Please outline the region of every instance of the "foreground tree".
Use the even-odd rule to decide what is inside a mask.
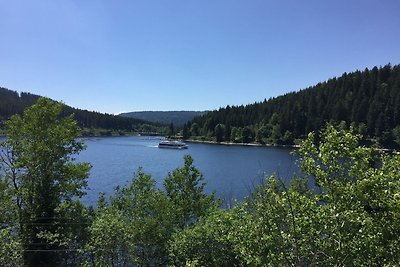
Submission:
[[[234,244],[227,238],[233,230],[232,223],[236,221],[233,212],[222,210],[218,210],[203,217],[195,224],[188,227],[183,231],[174,234],[168,244],[169,260],[169,266],[176,266],[240,266],[240,261],[234,248]]]
[[[318,201],[318,219],[325,226],[321,230],[317,245],[321,252],[318,258],[321,264],[331,265],[338,262],[344,265],[371,266],[398,265],[400,261],[400,230],[398,226],[400,222],[400,182],[399,178],[400,170],[400,155],[396,153],[388,154],[358,145],[362,136],[355,134],[352,130],[348,131],[328,125],[319,137],[320,141],[316,142],[315,134],[310,134],[304,142],[300,150],[303,171],[314,178],[316,185],[320,188],[319,193],[314,196]]]
[[[250,199],[229,211],[224,211],[204,218],[198,223],[173,236],[169,249],[171,261],[174,265],[204,266],[209,261],[211,266],[398,266],[400,262],[400,195],[400,155],[381,153],[359,145],[360,136],[351,131],[329,125],[321,133],[318,139],[314,133],[310,134],[299,149],[300,162],[303,173],[301,178],[292,179],[290,186],[273,176],[266,179],[265,184],[256,188]]]
[[[74,224],[74,215],[77,207],[74,203],[76,198],[84,194],[83,190],[86,185],[90,165],[86,163],[74,163],[73,155],[80,152],[84,147],[83,143],[77,139],[80,130],[72,116],[60,118],[63,105],[41,97],[37,103],[26,110],[23,116],[15,115],[6,123],[7,139],[2,143],[3,148],[1,156],[1,160],[5,173],[5,178],[8,182],[6,192],[12,195],[11,207],[17,210],[16,222],[18,226],[16,230],[23,246],[23,257],[25,266],[55,266],[69,262],[62,256],[73,250],[77,243],[71,244],[72,240],[78,241],[78,237],[72,237],[68,227]]]
[[[6,267],[21,266],[23,265],[22,255],[21,253],[22,247],[19,239],[11,232],[11,228],[8,227],[0,229],[0,266]]]
[[[85,249],[90,253],[88,255],[91,259],[90,266],[133,266],[165,266],[167,261],[166,244],[172,232],[172,221],[170,218],[170,208],[169,203],[164,193],[155,186],[155,180],[140,170],[139,171],[128,186],[115,188],[115,196],[110,198],[110,202],[107,204],[104,198],[100,198],[94,221],[90,228],[90,239]]]
[[[202,173],[193,165],[193,158],[189,155],[184,155],[184,165],[182,168],[178,168],[172,171],[164,181],[165,192],[172,205],[174,213],[171,215],[173,216],[178,230],[181,230],[188,226],[197,222],[199,218],[208,214],[209,212],[218,207],[219,201],[215,199],[213,194],[209,195],[204,192],[205,182],[203,182],[204,178]]]
[[[156,182],[150,175],[146,174],[140,169],[128,186],[115,188],[115,194],[107,202],[103,195],[99,200],[93,223],[89,228],[90,238],[85,248],[89,266],[166,266],[169,261],[168,252],[169,241],[173,235],[194,224],[201,218],[206,216],[218,206],[219,202],[211,195],[207,195],[204,191],[203,175],[193,165],[193,159],[187,154],[184,166],[173,171],[166,178],[164,183],[165,191],[156,187]]]
[[[12,222],[14,221],[15,217],[15,210],[12,209],[12,197],[7,189],[9,183],[5,177],[0,176],[0,266],[8,267],[17,266],[21,266],[23,263],[21,250],[23,249],[20,241],[19,237],[14,234],[13,231],[15,227]]]

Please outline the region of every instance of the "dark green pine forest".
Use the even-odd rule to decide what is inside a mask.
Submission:
[[[195,116],[200,116],[207,113],[209,111],[139,111],[133,112],[122,113],[118,115],[120,116],[141,119],[147,121],[156,122],[168,125],[172,123],[173,125],[181,128],[187,121],[192,120]]]
[[[243,143],[254,142],[276,144],[295,144],[297,140],[305,137],[309,132],[318,130],[329,122],[339,123],[344,121],[347,127],[351,126],[365,136],[367,140],[376,142],[386,146],[395,146],[400,144],[400,65],[393,66],[389,64],[382,67],[376,67],[344,74],[300,91],[288,93],[284,95],[253,104],[237,106],[228,106],[195,118],[184,126],[184,138],[199,138],[205,140],[223,141]]]
[[[73,114],[79,125],[83,130],[82,135],[110,135],[114,132],[121,134],[128,132],[161,133],[166,132],[167,127],[159,123],[155,123],[133,118],[129,118],[79,109],[64,105],[62,115],[65,116]],[[24,92],[19,93],[8,89],[0,87],[0,129],[2,129],[4,121],[8,119],[13,115],[17,114],[22,115],[24,110],[28,107],[32,106],[42,96]]]

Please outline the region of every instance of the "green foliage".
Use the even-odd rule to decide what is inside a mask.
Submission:
[[[10,195],[10,190],[8,190],[9,185],[8,181],[4,177],[0,176],[0,266],[19,266],[23,264],[22,257],[22,249],[21,241],[15,233],[15,229],[16,229],[12,223],[16,218],[17,214],[15,213],[15,209],[13,209],[13,202],[11,193]]]
[[[12,201],[9,206],[9,210],[15,210],[17,215],[12,224],[17,224],[18,235],[24,249],[24,263],[29,266],[60,264],[62,256],[58,251],[69,249],[75,244],[61,242],[60,232],[68,236],[68,230],[60,215],[61,207],[67,202],[71,203],[75,197],[83,195],[83,189],[86,185],[86,181],[90,165],[86,163],[74,163],[73,155],[80,152],[84,148],[83,143],[76,139],[79,133],[79,128],[71,116],[64,118],[60,117],[63,106],[48,99],[41,98],[32,106],[25,111],[23,117],[14,114],[6,124],[8,138],[3,142],[2,147],[1,161],[5,172],[6,187],[4,191],[12,197]]]
[[[185,123],[182,130],[182,138],[185,140],[189,138],[190,136],[190,132],[187,124]]]
[[[9,224],[14,221],[17,217],[16,209],[13,206],[13,196],[12,191],[8,189],[11,185],[10,180],[6,177],[2,177],[0,174],[0,224],[8,225]],[[0,152],[1,154],[1,149]],[[1,156],[0,159],[1,161]]]
[[[23,266],[22,252],[23,248],[21,242],[15,234],[13,234],[11,229],[8,227],[6,228],[1,228],[0,231],[0,266],[7,267],[19,266]]]
[[[290,131],[287,130],[284,134],[281,141],[282,141],[283,144],[289,145],[294,144],[294,140],[293,135]]]
[[[107,208],[98,213],[95,218],[89,229],[90,238],[88,244],[85,246],[84,251],[89,253],[90,262],[92,266],[127,266],[131,258],[130,252],[133,250],[130,234],[130,230],[126,222],[122,218],[122,214],[111,208]]]
[[[78,109],[67,106],[64,106],[62,112],[63,116],[74,114],[79,126],[86,129],[90,129],[82,133],[88,135],[95,133],[95,129],[102,129],[105,133],[118,130],[131,132],[162,133],[166,132],[162,124],[154,122],[149,122],[139,119],[125,117]],[[0,129],[3,121],[10,118],[12,115],[23,114],[24,110],[37,102],[40,96],[23,92],[19,94],[15,91],[13,91],[0,87]]]
[[[200,134],[200,129],[198,124],[196,123],[192,123],[191,127],[190,128],[190,135],[193,136],[199,136]]]
[[[266,179],[265,185],[258,187],[252,195],[252,200],[237,208],[236,213],[237,220],[234,224],[234,229],[228,237],[235,245],[235,249],[244,263],[251,266],[307,266],[309,253],[307,249],[312,243],[315,238],[315,234],[310,227],[310,215],[312,217],[314,210],[309,207],[315,206],[315,202],[310,199],[308,190],[303,190],[306,188],[304,180],[293,180],[291,185],[288,189],[283,182],[273,176]],[[308,227],[303,228],[304,224]]]
[[[259,143],[264,144],[268,143],[268,138],[271,134],[270,135],[271,131],[270,127],[267,126],[262,124],[262,125],[259,126],[257,130],[255,141]]]
[[[242,135],[242,129],[240,128],[232,127],[231,130],[230,139],[231,141],[236,143],[241,142],[243,138]]]
[[[69,266],[78,266],[86,261],[81,252],[88,238],[89,234],[88,229],[89,225],[91,225],[93,216],[90,209],[83,205],[83,203],[78,199],[73,201],[63,201],[55,210],[55,217],[59,220],[56,224],[60,225],[55,232],[43,231],[37,235],[49,243],[56,244],[58,248],[64,250],[63,257],[63,264]]]
[[[139,170],[129,186],[121,188],[116,188],[116,195],[110,199],[110,204],[106,205],[103,200],[99,203],[97,213],[94,221],[90,228],[90,239],[86,249],[90,252],[90,256],[94,266],[127,266],[132,263],[138,266],[154,266],[165,265],[166,261],[166,243],[172,233],[173,226],[170,217],[170,205],[164,193],[155,187],[155,180],[148,175]]]
[[[167,125],[172,122],[176,127],[181,127],[196,116],[200,116],[206,113],[201,111],[139,111],[135,112],[120,113],[119,116],[134,118],[155,123],[161,123]]]
[[[170,266],[237,266],[239,262],[236,260],[232,244],[226,237],[226,236],[230,234],[231,229],[230,222],[232,221],[230,213],[222,210],[211,213],[206,217],[202,218],[197,224],[188,227],[182,232],[178,232],[173,235],[169,244],[169,260]]]
[[[93,223],[89,228],[90,237],[85,249],[90,260],[87,264],[94,266],[129,266],[133,264],[137,266],[166,266],[168,259],[167,247],[172,235],[195,223],[201,218],[217,207],[218,203],[212,195],[207,195],[203,192],[205,184],[202,182],[203,178],[201,174],[193,165],[193,159],[189,156],[185,156],[185,163],[182,168],[178,168],[168,175],[164,183],[165,191],[157,188],[154,179],[140,169],[129,185],[125,187],[117,187],[114,195],[107,204],[104,196],[100,196],[98,205]]]
[[[225,139],[226,132],[226,128],[225,125],[221,124],[217,124],[215,127],[214,132],[215,132],[216,142],[223,142]]]
[[[196,224],[174,235],[169,248],[172,265],[203,266],[209,262],[211,266],[396,266],[400,264],[400,231],[398,226],[400,222],[400,182],[398,178],[400,171],[400,154],[382,154],[359,145],[360,136],[343,128],[327,125],[317,140],[316,135],[312,132],[299,148],[301,166],[304,174],[304,178],[294,178],[289,185],[273,176],[266,179],[265,184],[259,186],[245,203],[237,205],[233,210],[219,212],[203,218]],[[308,178],[316,184],[311,186]]]
[[[242,135],[242,142],[245,143],[249,143],[253,141],[253,133],[251,127],[250,127],[247,126],[243,128]]]
[[[390,147],[394,147],[393,136],[389,134],[398,124],[400,120],[400,65],[393,66],[389,64],[382,67],[347,73],[303,90],[293,92],[261,102],[242,106],[228,106],[195,118],[191,121],[201,128],[204,136],[208,133],[213,133],[210,139],[217,137],[214,130],[219,123],[225,125],[226,129],[230,129],[230,141],[235,142],[241,142],[256,141],[260,143],[287,144],[293,144],[295,139],[304,138],[310,131],[317,131],[328,122],[336,122],[345,121],[347,125],[354,123],[354,128],[358,127],[360,132],[368,139],[379,138],[382,144]],[[252,138],[248,138],[247,134],[239,133],[240,129],[247,132],[246,127],[252,130]],[[286,131],[291,132],[291,136],[285,135]]]
[[[169,136],[171,136],[175,135],[175,128],[173,123],[171,122],[169,126],[168,133]]]
[[[314,176],[316,182],[321,188],[321,193],[316,196],[321,204],[318,208],[326,228],[321,234],[332,237],[336,242],[321,239],[319,246],[326,256],[326,260],[339,261],[346,265],[354,264],[358,266],[374,266],[382,264],[398,264],[400,260],[399,239],[400,230],[395,225],[399,224],[400,200],[398,194],[400,187],[400,183],[397,177],[400,170],[400,156],[396,154],[392,155],[378,154],[372,150],[358,145],[360,137],[348,131],[335,129],[331,124],[321,133],[321,142],[315,144],[315,137],[311,134],[303,144],[300,150],[303,170],[308,174]]]
[[[172,204],[172,208],[174,211],[173,215],[175,222],[179,229],[183,229],[187,226],[197,222],[199,218],[205,215],[219,204],[215,199],[213,195],[207,195],[204,191],[205,184],[203,176],[198,169],[193,166],[193,160],[191,156],[185,154],[184,159],[184,165],[182,168],[178,168],[171,172],[164,181],[165,192]]]
[[[400,145],[400,125],[397,126],[393,129],[392,134],[394,138],[394,141],[398,144]]]

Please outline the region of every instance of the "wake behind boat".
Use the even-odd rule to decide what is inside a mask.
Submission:
[[[188,145],[181,141],[177,141],[165,140],[166,141],[161,141],[158,146],[160,148],[180,149],[187,149],[188,147]]]

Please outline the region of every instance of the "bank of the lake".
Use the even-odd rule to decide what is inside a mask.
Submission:
[[[225,142],[221,142],[202,140],[188,139],[183,141],[190,143],[209,144],[218,145],[237,146],[241,146],[260,147],[268,147],[287,148],[293,148],[291,149],[297,148],[300,146],[298,145],[289,145],[275,144],[271,144],[251,143],[245,143]]]

